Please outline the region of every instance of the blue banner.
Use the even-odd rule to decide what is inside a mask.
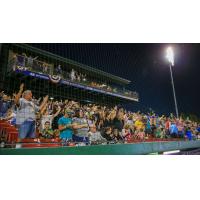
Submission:
[[[31,76],[37,78],[46,79],[44,80],[49,80],[54,83],[60,83],[64,85],[68,85],[87,90],[98,92],[103,94],[107,94],[109,95],[118,97],[130,100],[137,101],[137,99],[130,97],[125,96],[123,95],[110,92],[95,88],[88,86],[73,82],[67,80],[61,79],[61,77],[54,75],[53,76],[44,74],[43,73],[39,73],[30,71],[25,68],[21,67],[16,67],[18,68],[14,71],[17,73],[21,73],[27,76]]]

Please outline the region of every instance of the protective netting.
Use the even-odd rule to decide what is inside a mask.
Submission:
[[[63,53],[55,53],[64,50],[64,46],[60,44],[40,44],[35,45],[19,44],[3,44],[1,50],[1,80],[0,84],[1,92],[1,118],[7,122],[2,121],[0,131],[2,139],[7,134],[7,141],[17,141],[16,138],[23,139],[31,138],[54,139],[58,138],[69,141],[89,143],[123,142],[132,141],[132,139],[143,141],[151,137],[166,139],[173,137],[184,138],[186,133],[189,139],[193,138],[192,133],[197,133],[197,123],[188,120],[176,119],[173,115],[169,117],[156,115],[153,111],[143,114],[139,112],[135,112],[125,109],[124,105],[129,102],[133,105],[139,100],[137,92],[127,89],[130,81],[126,79],[126,76],[122,78],[113,74],[85,65],[73,60],[68,59]],[[7,123],[8,120],[13,127],[10,127]],[[192,127],[193,132],[189,131]]]

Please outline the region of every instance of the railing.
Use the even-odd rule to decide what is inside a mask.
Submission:
[[[78,80],[74,79],[75,80],[71,80],[69,73],[63,70],[60,71],[54,68],[53,64],[51,64],[37,60],[37,57],[33,58],[32,57],[28,57],[21,55],[16,55],[16,57],[11,59],[9,62],[8,66],[10,70],[12,69],[16,70],[14,69],[18,66],[24,67],[28,70],[33,72],[46,74],[49,75],[58,75],[65,80],[66,80],[95,88],[106,92],[110,92],[118,94],[132,98],[138,100],[139,97],[137,92],[134,92],[126,89],[114,88],[110,86],[104,85],[103,84],[105,83],[97,84],[99,83],[95,83],[95,81],[89,80],[86,78]]]

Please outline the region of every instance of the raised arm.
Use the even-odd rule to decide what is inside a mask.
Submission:
[[[14,102],[15,104],[19,104],[19,100],[23,92],[24,86],[23,82],[20,86],[20,89],[18,93],[15,97]]]
[[[53,119],[54,118],[60,113],[61,109],[60,105],[59,107],[58,105],[58,109],[57,112],[53,115]]]
[[[41,108],[40,113],[42,116],[47,108],[47,104],[48,106],[47,102],[43,107],[44,108]]]
[[[46,105],[48,100],[48,96],[49,95],[45,96],[42,103],[41,104],[39,108],[40,112]]]

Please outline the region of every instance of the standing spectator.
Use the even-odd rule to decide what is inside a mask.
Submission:
[[[186,134],[185,134],[188,139],[188,140],[192,140],[193,139],[193,135],[191,129],[191,127],[188,127],[186,130]]]
[[[28,56],[24,57],[27,59],[27,67],[31,69],[32,69],[33,65],[33,63],[38,57],[38,56],[34,58],[32,56],[26,57]]]
[[[18,63],[19,66],[25,67],[25,63],[26,55],[24,52],[22,55],[17,55]]]
[[[51,114],[49,112],[47,107],[46,110],[45,114],[42,115],[41,124],[41,130],[43,130],[46,122],[47,120],[50,124],[50,128],[52,128],[52,122],[55,117],[59,115],[57,114],[59,114],[61,110],[60,106],[57,106],[57,111],[55,112],[57,113]],[[43,112],[42,110],[41,112]]]
[[[142,120],[142,116],[138,116],[137,119],[134,124],[136,130],[140,130],[145,128],[145,126]]]
[[[56,67],[56,71],[57,75],[62,75],[62,69],[60,64]]]
[[[19,127],[19,138],[23,139],[24,138],[35,138],[36,134],[35,135],[36,116],[36,112],[37,112],[42,109],[46,104],[48,100],[48,96],[45,97],[42,103],[39,107],[32,102],[32,92],[29,90],[23,91],[24,86],[24,84],[20,84],[20,89],[18,93],[15,98],[15,104],[19,106],[18,111],[16,117],[16,123]],[[19,98],[21,97],[21,94],[23,98]],[[23,96],[22,93],[22,91],[23,93]]]
[[[113,128],[116,129],[121,133],[124,126],[124,115],[122,110],[118,110],[118,111],[115,118],[113,120]]]
[[[48,65],[45,61],[42,65],[43,71],[44,73],[48,73]]]
[[[178,136],[178,129],[176,124],[173,120],[171,123],[171,125],[169,131],[170,131],[170,135],[175,138],[176,137]]]
[[[11,61],[10,65],[11,64],[13,70],[15,71],[18,63],[17,54],[14,53],[12,57]]]
[[[64,140],[72,140],[72,120],[70,115],[72,114],[70,110],[65,109],[64,112],[64,116],[59,119],[58,122],[58,126],[60,133],[60,138]]]
[[[79,109],[77,109],[75,113],[75,117],[73,118],[73,122],[74,134],[73,139],[78,142],[88,142],[88,134],[89,128],[88,123],[85,117],[84,116],[83,110]]]
[[[75,81],[76,78],[74,69],[73,68],[70,74],[70,77],[71,81]]]

